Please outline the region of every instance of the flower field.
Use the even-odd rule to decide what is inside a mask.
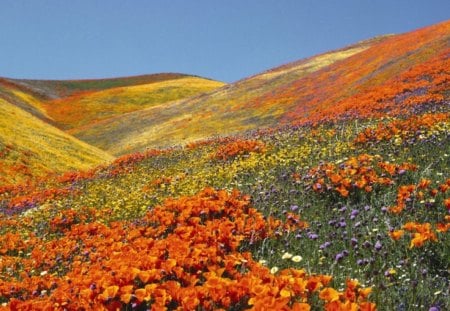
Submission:
[[[340,310],[347,311],[396,310],[450,311],[450,21],[446,21],[408,33],[379,37],[282,66],[230,84],[182,74],[164,74],[97,80],[57,81],[0,79],[0,310]]]
[[[155,150],[123,156],[111,163],[88,171],[71,172],[23,186],[5,186],[0,189],[0,306],[6,310],[241,310],[449,310],[450,148],[450,126],[448,102],[418,114],[378,119],[355,119],[344,122],[311,126],[293,126],[249,132],[242,135],[198,141],[183,147]]]

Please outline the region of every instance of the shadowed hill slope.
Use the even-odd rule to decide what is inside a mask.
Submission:
[[[40,176],[44,176],[51,173],[60,173],[70,170],[86,169],[113,160],[112,156],[69,135],[46,123],[15,105],[0,98],[0,185],[25,182]]]

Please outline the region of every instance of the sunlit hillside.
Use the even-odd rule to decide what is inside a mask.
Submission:
[[[290,123],[303,124],[351,119],[355,113],[364,118],[414,113],[417,109],[424,109],[428,102],[442,104],[449,100],[449,77],[450,21],[404,34],[388,36],[366,41],[344,49],[328,53],[280,67],[226,86],[204,95],[167,105],[153,107],[127,116],[122,120],[114,118],[77,132],[77,137],[93,144],[99,139],[101,148],[114,153],[123,153],[127,150],[142,150],[148,147],[167,146],[184,143],[214,135],[222,135],[252,129]]]
[[[147,109],[115,118],[108,119],[88,127],[74,131],[75,136],[112,153],[119,154],[140,150],[153,146],[169,146],[175,144],[180,144],[218,134],[228,134],[253,128],[257,125],[262,126],[272,124],[273,118],[278,112],[279,108],[275,107],[272,111],[266,111],[262,112],[245,110],[245,103],[266,92],[273,92],[283,85],[297,80],[333,63],[365,50],[380,39],[371,40],[337,51],[330,52],[283,66],[220,88],[214,91],[183,101],[175,101],[166,105],[155,106]],[[252,123],[246,119],[251,119],[256,122]]]
[[[15,105],[0,98],[0,185],[12,183],[20,183],[52,173],[60,173],[70,170],[86,169],[113,160],[112,156],[73,137],[55,128]],[[33,100],[22,93],[17,93],[18,96],[22,96],[27,100]]]
[[[44,108],[47,112],[58,124],[63,129],[68,130],[72,133],[76,133],[84,127],[88,127],[99,121],[103,120],[126,113],[140,110],[157,105],[163,105],[168,102],[189,97],[215,89],[225,84],[221,82],[191,76],[138,85],[112,88],[102,91],[84,92],[68,97],[45,102]]]
[[[112,88],[137,85],[161,82],[164,81],[189,77],[189,75],[176,73],[161,73],[155,74],[114,78],[75,80],[40,80],[18,79],[7,79],[9,82],[35,93],[38,94],[47,99],[53,99],[67,97],[79,93],[105,90]]]

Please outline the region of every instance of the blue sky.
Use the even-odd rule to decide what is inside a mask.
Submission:
[[[0,0],[0,76],[19,78],[54,79],[98,78],[162,72],[183,72],[231,82],[279,65],[340,47],[381,34],[405,32],[446,20],[450,18],[450,0],[331,0],[327,1],[311,0],[180,0],[106,0],[102,1],[96,0]]]

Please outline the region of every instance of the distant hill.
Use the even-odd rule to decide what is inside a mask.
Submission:
[[[355,118],[367,118],[383,115],[394,115],[414,113],[415,109],[425,109],[426,104],[432,102],[438,104],[448,102],[450,30],[449,21],[403,34],[377,37],[345,48],[288,64],[222,87],[209,93],[183,100],[155,106],[119,117],[101,121],[87,128],[77,130],[73,132],[76,137],[116,154],[176,144],[180,144],[214,135],[225,135],[260,128],[292,123],[305,124],[336,121]]]
[[[25,182],[50,173],[60,173],[70,170],[86,169],[114,159],[110,154],[85,143],[70,135],[70,131],[76,131],[80,128],[87,128],[105,119],[121,116],[127,113],[162,104],[212,90],[225,84],[224,83],[184,74],[165,73],[132,77],[92,80],[55,81],[47,80],[23,80],[0,78],[0,98],[1,102],[0,133],[0,184]],[[92,145],[100,145],[99,140]]]
[[[192,76],[178,73],[159,73],[157,74],[142,75],[136,76],[111,78],[97,79],[67,80],[41,80],[19,79],[8,79],[10,82],[20,86],[40,95],[47,99],[53,99],[67,97],[81,92],[96,91],[104,90],[119,87],[130,86],[153,83],[183,78]]]
[[[163,104],[172,101],[191,97],[191,96],[210,91],[224,85],[222,82],[215,81],[202,78],[189,76],[144,84],[111,88],[99,91],[93,91],[78,93],[68,97],[44,102],[43,106],[45,110],[58,125],[62,129],[77,133],[77,128],[89,126],[102,120],[121,115],[128,112],[137,111],[150,107]]]
[[[71,136],[41,120],[17,106],[1,98],[0,99],[0,185],[17,183],[21,183],[52,173],[61,173],[70,170],[87,169],[113,160],[112,156]]]

